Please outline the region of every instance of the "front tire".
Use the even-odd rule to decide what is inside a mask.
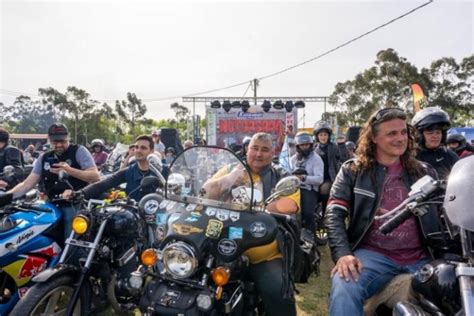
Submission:
[[[43,283],[38,283],[28,290],[26,294],[16,305],[10,315],[13,316],[38,315],[51,315],[60,316],[65,315],[68,303],[71,300],[74,289],[75,278],[71,275],[65,274],[49,280]],[[90,307],[89,298],[85,289],[88,286],[84,283],[80,295],[73,312],[73,316],[80,316],[87,315],[87,311]]]

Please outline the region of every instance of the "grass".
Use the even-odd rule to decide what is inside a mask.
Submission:
[[[312,275],[310,278],[308,283],[304,284],[297,284],[297,288],[300,293],[296,296],[297,308],[297,314],[300,316],[315,315],[328,315],[328,297],[331,287],[330,272],[334,265],[331,259],[329,249],[327,246],[319,247],[321,254],[320,276]]]

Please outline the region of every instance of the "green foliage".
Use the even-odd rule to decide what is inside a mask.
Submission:
[[[474,55],[466,58],[458,65],[453,58],[444,58],[434,61],[429,69],[424,69],[420,71],[405,58],[398,55],[396,51],[392,49],[379,51],[376,57],[375,65],[356,75],[354,79],[343,82],[337,83],[333,92],[330,97],[329,102],[336,109],[333,113],[340,125],[361,125],[371,113],[383,107],[396,106],[404,108],[409,112],[413,113],[413,100],[411,88],[411,84],[418,83],[425,89],[425,93],[429,96],[428,106],[439,106],[447,111],[454,120],[453,125],[463,125],[468,123],[473,111],[472,79],[474,75]]]

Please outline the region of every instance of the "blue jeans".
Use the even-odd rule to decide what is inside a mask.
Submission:
[[[378,292],[396,276],[403,273],[412,273],[431,260],[428,258],[424,258],[413,264],[403,266],[397,264],[387,257],[379,253],[365,249],[357,249],[353,254],[362,262],[363,268],[357,283],[352,278],[347,282],[336,273],[332,279],[332,285],[330,299],[330,315],[350,315],[352,316],[363,315],[363,308],[365,300],[369,298]]]

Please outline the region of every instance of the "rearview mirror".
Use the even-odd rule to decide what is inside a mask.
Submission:
[[[140,187],[145,188],[149,188],[153,187],[157,188],[159,187],[161,183],[158,178],[157,178],[153,176],[147,176],[143,178],[140,183]]]
[[[294,176],[289,176],[282,179],[276,184],[274,193],[273,193],[266,199],[265,204],[268,204],[277,199],[281,197],[289,196],[297,192],[300,187],[300,181],[298,177]]]

